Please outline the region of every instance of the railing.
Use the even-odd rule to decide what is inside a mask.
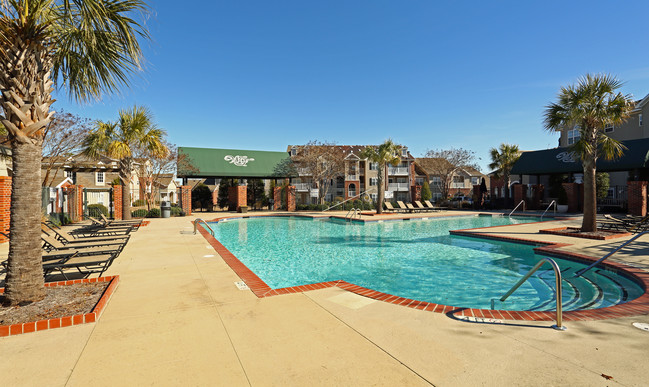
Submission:
[[[297,168],[298,175],[301,176],[311,175],[308,168]]]
[[[346,174],[346,180],[349,181],[355,181],[359,180],[359,175],[352,174],[348,174],[347,176]]]
[[[308,192],[312,188],[313,184],[309,183],[297,183],[293,185],[296,187],[296,191],[301,192]]]
[[[359,208],[353,208],[348,211],[349,212],[345,215],[345,219],[351,222],[354,218],[358,217],[358,219],[361,219],[361,209]]]
[[[556,215],[557,208],[557,204],[555,200],[552,200],[552,201],[545,210],[541,216],[540,220],[541,219],[542,220],[547,211],[548,211],[553,204],[554,204],[554,214]]]
[[[465,188],[465,186],[464,182],[451,182],[449,188]]]
[[[199,218],[194,221],[194,234],[196,234],[199,221],[200,222],[201,222],[209,229],[212,236],[214,236],[214,232],[212,228],[209,225],[209,224],[202,219]]]
[[[408,191],[409,189],[409,184],[407,183],[389,183],[388,186],[388,190],[393,191]]]
[[[499,299],[502,303],[504,301],[513,293],[535,272],[545,263],[550,263],[555,274],[556,314],[556,324],[551,327],[558,330],[566,330],[567,328],[562,325],[562,278],[560,269],[554,260],[550,258],[544,257],[541,260],[503,296]]]
[[[406,167],[388,167],[388,175],[408,175],[409,173],[408,168]]]
[[[515,208],[510,212],[508,216],[511,217],[511,216],[522,203],[523,206],[523,211],[525,211],[525,201],[523,200],[521,200]]]
[[[589,270],[593,267],[605,260],[616,253],[623,248],[642,236],[649,233],[649,231],[644,231],[634,236],[615,249],[587,267],[576,272],[574,277],[579,277]]]
[[[362,194],[356,195],[354,196],[341,202],[327,208],[322,211],[323,212],[325,212],[331,209],[341,205],[348,201],[352,200],[374,190],[376,188],[371,188],[366,191],[361,193]]]

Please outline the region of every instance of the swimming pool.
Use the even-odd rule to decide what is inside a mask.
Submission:
[[[453,217],[426,220],[396,221],[353,223],[327,218],[275,217],[253,217],[245,219],[234,219],[211,224],[217,239],[244,264],[272,288],[282,288],[330,281],[341,280],[381,292],[415,300],[467,308],[542,311],[554,309],[554,275],[549,266],[542,268],[504,303],[497,300],[540,259],[533,253],[533,246],[449,235],[449,230],[485,227],[538,221],[534,218],[477,217]],[[583,277],[573,278],[572,274],[585,266],[575,261],[557,259],[564,278],[563,290],[564,310],[580,310],[606,307],[629,301],[644,294],[642,287],[625,276],[599,269],[590,271]]]

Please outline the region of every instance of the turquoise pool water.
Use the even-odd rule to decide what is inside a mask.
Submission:
[[[273,289],[336,280],[342,280],[378,291],[412,299],[454,306],[487,309],[517,282],[540,258],[533,251],[533,246],[449,235],[450,230],[532,222],[538,219],[531,218],[483,217],[471,216],[422,220],[374,222],[363,224],[330,219],[315,220],[296,217],[255,217],[210,223],[216,238],[242,262]],[[590,309],[609,306],[634,299],[643,293],[642,288],[628,278],[606,271],[593,269],[581,278],[572,278],[572,274],[585,265],[572,261],[558,259],[564,278],[563,290],[564,310]],[[554,275],[550,266],[545,265],[505,302],[496,301],[494,308],[508,310],[554,310]]]

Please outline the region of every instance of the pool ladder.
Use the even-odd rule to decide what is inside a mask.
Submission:
[[[350,222],[355,218],[361,219],[361,209],[359,208],[351,208],[345,216],[345,219]]]
[[[554,205],[554,214],[556,215],[557,208],[557,204],[555,200],[552,200],[552,201],[545,210],[541,216],[540,220],[541,219],[542,220],[545,215],[550,208]]]
[[[511,217],[512,215],[521,205],[522,203],[523,209],[523,213],[526,209],[526,205],[525,200],[521,200],[514,209],[510,212],[508,216]]]
[[[555,275],[556,312],[556,324],[551,326],[553,329],[564,331],[568,328],[562,325],[562,277],[560,269],[557,264],[553,259],[544,256],[541,260],[503,296],[499,299],[502,303],[504,301],[513,293],[533,274],[544,264],[547,262],[551,265],[554,271]],[[493,304],[493,299],[492,302],[492,309],[494,309]]]
[[[214,236],[214,232],[213,230],[205,220],[198,218],[193,222],[194,226],[194,234],[196,234],[199,222],[202,222],[209,230],[211,235]]]

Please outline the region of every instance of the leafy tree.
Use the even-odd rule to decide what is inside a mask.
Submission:
[[[608,191],[610,187],[610,181],[609,174],[605,172],[601,172],[596,174],[596,184],[597,198],[606,198],[608,195]]]
[[[382,144],[378,146],[369,146],[364,149],[360,157],[365,158],[369,161],[378,164],[377,175],[377,180],[378,192],[376,206],[376,210],[379,215],[383,212],[383,206],[385,186],[384,184],[385,174],[385,168],[388,163],[396,167],[400,161],[399,153],[401,149],[401,147],[393,142],[390,138]]]
[[[198,203],[201,209],[206,209],[204,208],[211,209],[212,207],[212,193],[209,188],[209,187],[201,183],[192,189],[191,196],[192,203]]]
[[[544,127],[550,131],[560,131],[566,128],[577,128],[581,138],[571,146],[571,151],[581,159],[584,175],[584,212],[581,230],[585,232],[596,231],[596,162],[599,157],[603,157],[607,160],[612,160],[621,156],[625,148],[619,141],[613,139],[607,135],[604,129],[607,125],[620,125],[629,117],[634,105],[632,97],[616,91],[622,86],[622,82],[610,75],[598,74],[594,75],[588,74],[578,79],[577,84],[564,87],[560,90],[557,101],[547,106],[544,116]]]
[[[231,180],[233,179],[221,179],[218,190],[217,201],[218,206],[222,209],[225,209],[229,207],[229,188],[238,184],[238,179]]]
[[[254,207],[255,204],[260,201],[263,202],[266,196],[265,193],[265,188],[263,180],[259,179],[249,179],[247,187],[247,199],[249,206]]]
[[[491,162],[488,167],[494,171],[494,176],[498,178],[502,177],[504,182],[505,204],[507,207],[510,197],[510,173],[513,166],[520,157],[520,151],[517,145],[513,145],[505,143],[502,143],[499,148],[491,148],[490,151]]]
[[[432,198],[432,193],[430,189],[429,183],[426,181],[424,181],[421,191],[421,199],[424,200],[431,200]]]
[[[167,156],[169,152],[165,144],[164,139],[166,132],[154,125],[152,113],[147,108],[135,106],[130,110],[120,110],[118,122],[97,122],[96,129],[90,132],[84,143],[84,153],[90,157],[97,158],[102,155],[119,160],[119,177],[123,184],[123,219],[131,219],[131,194],[130,184],[133,178],[134,160],[134,151],[140,149],[146,150],[148,154],[162,158]]]
[[[56,86],[67,92],[71,99],[84,102],[102,97],[128,85],[130,75],[141,69],[142,55],[138,38],[149,38],[146,28],[134,18],[134,14],[148,11],[143,0],[4,0],[0,4],[0,103],[1,111],[0,120],[6,129],[12,150],[14,167],[12,183],[10,239],[4,303],[11,305],[36,301],[45,296],[40,243],[41,197],[41,162],[43,135],[54,114],[49,109],[53,102],[52,94]]]
[[[456,172],[465,167],[470,167],[479,171],[476,161],[475,152],[461,148],[452,148],[444,150],[428,150],[425,155],[425,158],[418,159],[417,161],[426,171],[432,177],[439,177],[439,185],[435,187],[441,194],[443,198],[449,198],[449,189],[452,179]]]

